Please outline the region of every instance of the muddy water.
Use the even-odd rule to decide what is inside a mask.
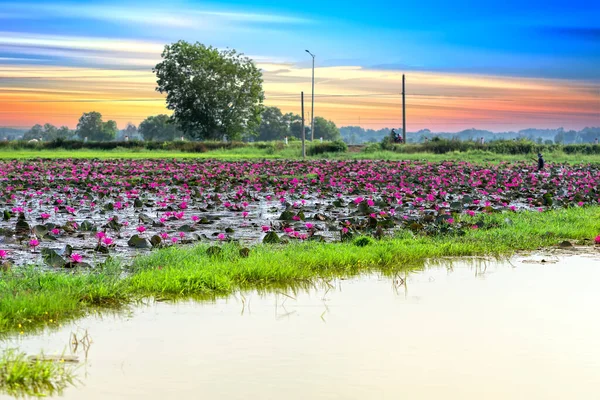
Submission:
[[[451,399],[599,399],[600,365],[600,288],[600,255],[555,257],[545,256],[517,258],[508,263],[484,262],[458,262],[450,266],[433,267],[408,275],[406,281],[375,275],[331,282],[331,288],[322,287],[289,295],[251,293],[204,303],[154,304],[138,307],[125,315],[88,318],[43,336],[23,338],[1,346],[17,346],[28,352],[69,353],[69,333],[87,331],[92,340],[85,365],[79,369],[81,386],[67,390],[64,399]]]

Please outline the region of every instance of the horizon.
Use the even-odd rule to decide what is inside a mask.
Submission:
[[[459,132],[471,128],[496,132],[516,132],[526,129],[552,129],[579,130],[600,125],[600,23],[593,17],[600,12],[600,4],[577,0],[566,5],[558,1],[519,3],[515,1],[473,5],[464,0],[448,4],[439,0],[425,5],[400,5],[379,1],[366,8],[359,2],[306,2],[299,13],[291,4],[264,0],[256,2],[220,1],[209,4],[190,1],[177,2],[167,8],[156,2],[47,2],[34,0],[19,3],[0,1],[0,126],[24,128],[46,123],[74,128],[82,112],[101,111],[105,120],[114,119],[122,129],[129,121],[137,125],[149,115],[168,113],[162,96],[154,91],[155,79],[151,69],[159,60],[164,45],[182,39],[221,48],[230,47],[251,57],[263,71],[265,104],[281,108],[285,112],[300,113],[299,92],[305,91],[305,105],[310,105],[311,81],[311,60],[305,48],[316,54],[315,79],[315,115],[332,120],[339,126],[358,126],[374,130],[401,126],[401,76],[407,74],[407,131]]]

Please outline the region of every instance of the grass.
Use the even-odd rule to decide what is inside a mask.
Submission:
[[[0,393],[4,393],[14,397],[44,397],[62,393],[67,387],[74,384],[73,368],[63,362],[45,361],[42,356],[35,360],[29,359],[26,355],[15,350],[6,350],[0,357]]]
[[[123,272],[123,267],[116,262],[108,263],[94,272],[68,273],[46,271],[30,267],[5,273],[0,280],[0,334],[30,333],[47,326],[54,327],[63,322],[83,316],[92,311],[114,309],[147,297],[166,299],[227,295],[239,290],[313,284],[317,279],[352,275],[371,270],[392,272],[409,268],[421,268],[428,259],[478,255],[507,256],[521,250],[528,250],[554,245],[565,239],[586,242],[600,233],[600,207],[555,210],[542,213],[535,212],[494,214],[486,216],[486,226],[496,226],[489,229],[468,230],[464,236],[420,236],[408,231],[399,232],[395,237],[381,240],[366,240],[366,246],[359,246],[355,243],[325,243],[307,242],[283,246],[257,245],[252,248],[248,257],[242,257],[236,244],[224,245],[219,255],[211,256],[207,254],[207,245],[185,248],[174,247],[159,250],[137,259]]]
[[[0,159],[18,159],[22,160],[40,158],[56,159],[67,158],[92,159],[155,159],[159,158],[168,159],[172,158],[185,159],[217,159],[231,161],[240,161],[252,159],[301,159],[301,152],[299,144],[295,143],[282,150],[262,149],[251,147],[238,148],[226,150],[215,150],[203,153],[195,153],[176,151],[146,150],[129,150],[125,149],[113,150],[49,150],[26,150],[0,149]],[[434,162],[456,160],[478,163],[490,163],[524,161],[535,163],[533,155],[510,155],[477,150],[465,152],[452,152],[443,154],[423,153],[400,153],[388,151],[324,154],[306,157],[309,159],[365,159],[388,160],[420,160]],[[547,162],[576,164],[581,163],[600,163],[600,155],[568,154],[561,152],[544,154]]]

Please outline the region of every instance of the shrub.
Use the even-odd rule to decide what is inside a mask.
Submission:
[[[312,144],[307,150],[308,155],[315,155],[327,153],[343,153],[347,152],[348,148],[344,142],[340,140],[337,140],[332,142],[324,142],[320,143]]]

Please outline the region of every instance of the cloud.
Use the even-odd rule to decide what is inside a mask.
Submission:
[[[76,3],[34,4],[24,2],[22,3],[11,3],[3,5],[5,9],[0,15],[0,19],[49,19],[58,18],[81,19],[112,22],[131,25],[135,24],[158,27],[182,28],[190,30],[199,30],[243,27],[239,24],[257,25],[264,24],[307,24],[313,22],[307,18],[269,13],[237,12],[203,9],[185,3],[164,5],[148,3],[124,6],[118,3],[88,4],[81,2]],[[33,8],[36,12],[32,13]]]

